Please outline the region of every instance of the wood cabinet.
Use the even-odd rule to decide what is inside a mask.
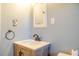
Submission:
[[[21,55],[26,56],[24,55],[30,56],[32,54],[32,50],[26,47],[22,46],[23,45],[14,44],[14,55],[17,56],[23,56]]]
[[[47,56],[49,52],[49,46],[50,44],[45,45],[35,49],[33,49],[26,45],[25,46],[17,43],[15,43],[13,44],[14,50],[14,56]],[[37,43],[37,45],[38,45],[38,44]]]

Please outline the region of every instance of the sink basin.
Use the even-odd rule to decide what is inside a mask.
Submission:
[[[44,41],[37,41],[30,39],[26,40],[24,40],[15,42],[13,43],[18,44],[24,46],[26,46],[32,49],[37,49],[44,46],[49,45],[51,43]]]

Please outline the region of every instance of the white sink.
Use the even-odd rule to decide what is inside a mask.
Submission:
[[[32,49],[37,49],[44,46],[49,45],[51,43],[44,41],[37,41],[30,39],[26,40],[24,40],[15,42],[13,43],[18,44],[24,46],[26,46]]]

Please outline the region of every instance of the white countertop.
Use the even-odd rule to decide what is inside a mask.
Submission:
[[[49,42],[43,41],[36,41],[32,39],[28,39],[28,40],[17,41],[13,43],[17,44],[27,47],[31,49],[35,50],[42,47],[50,44]]]

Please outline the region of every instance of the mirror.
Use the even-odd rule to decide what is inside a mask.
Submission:
[[[47,5],[44,3],[38,3],[34,5],[33,14],[33,27],[38,28],[46,27],[47,25]]]

